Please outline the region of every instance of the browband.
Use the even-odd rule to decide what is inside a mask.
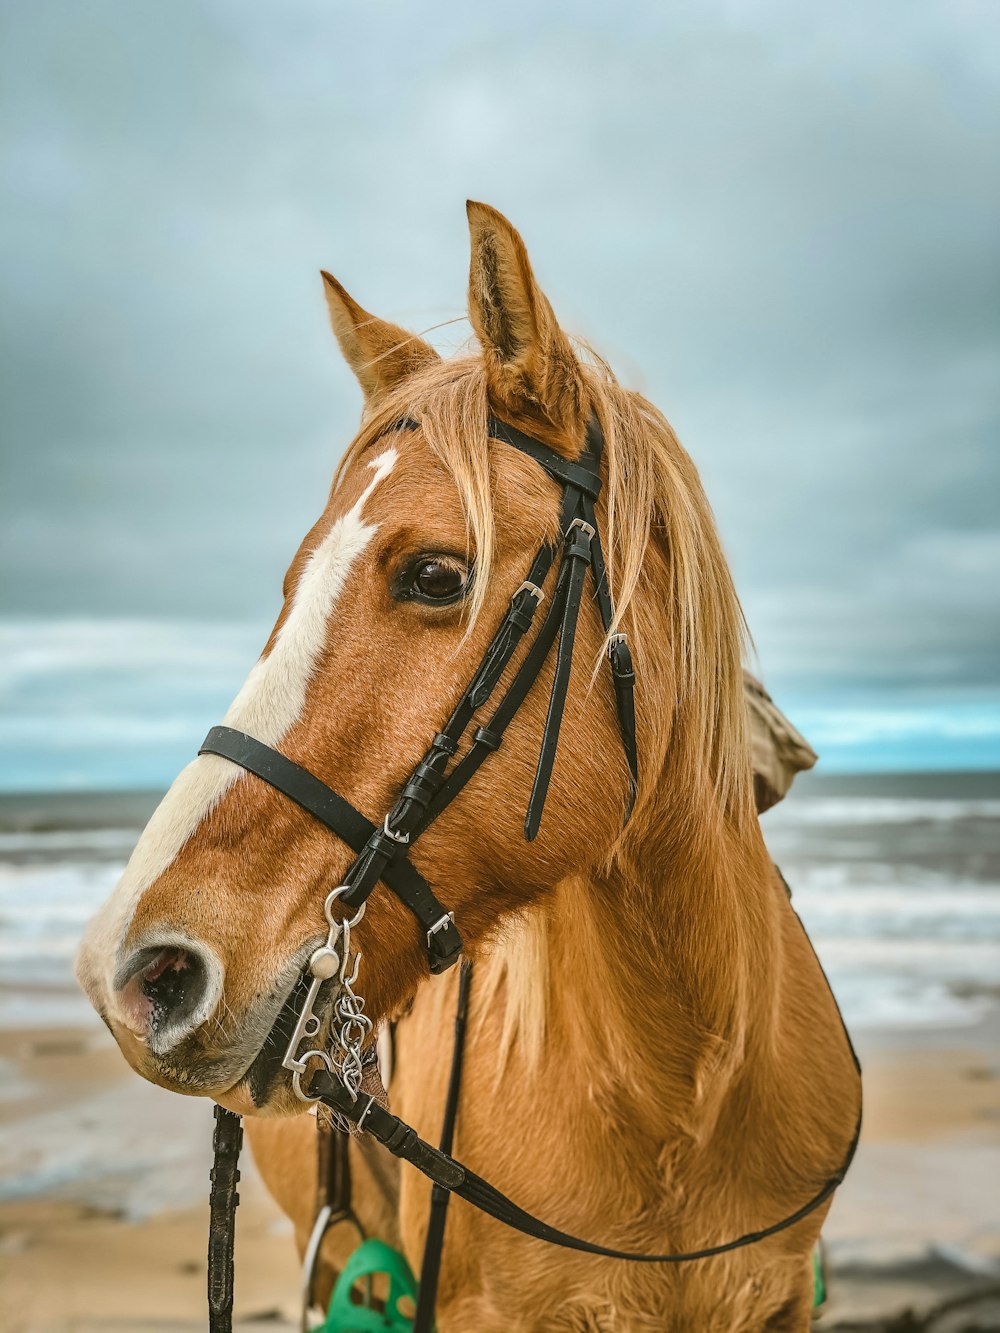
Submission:
[[[487,436],[515,448],[535,461],[556,480],[577,490],[594,500],[598,498],[602,483],[598,470],[567,459],[550,447],[526,434],[514,426],[492,415],[487,418]],[[594,441],[604,442],[596,418],[592,417],[587,429],[587,447],[581,457],[591,454],[594,461],[599,463],[600,447],[593,449]],[[396,422],[388,429],[415,430],[421,428],[421,422],[405,416]]]

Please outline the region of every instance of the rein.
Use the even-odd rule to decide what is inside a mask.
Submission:
[[[685,1252],[649,1253],[620,1250],[586,1240],[555,1228],[519,1206],[477,1174],[451,1156],[449,1152],[436,1148],[421,1139],[413,1128],[381,1106],[369,1093],[352,1100],[343,1085],[333,1076],[321,1070],[312,1078],[311,1089],[324,1103],[373,1136],[396,1157],[413,1165],[436,1185],[520,1233],[565,1248],[612,1259],[646,1263],[681,1263],[714,1257],[755,1243],[794,1226],[826,1201],[843,1182],[857,1148],[861,1125],[860,1116],[843,1162],[808,1202],[775,1223],[725,1242]]]
[[[622,744],[630,778],[627,819],[634,803],[638,778],[633,662],[625,633],[613,632],[614,608],[595,512],[604,439],[594,415],[587,426],[585,447],[575,463],[496,417],[488,418],[487,435],[531,457],[563,488],[558,539],[542,545],[471,680],[448,719],[408,778],[381,825],[374,824],[325,783],[278,751],[231,727],[213,727],[199,751],[227,758],[289,797],[349,845],[356,855],[341,884],[329,892],[324,903],[328,939],[312,953],[301,982],[308,987],[282,1061],[299,1099],[329,1107],[339,1130],[365,1130],[394,1155],[416,1167],[433,1182],[431,1220],[415,1330],[430,1329],[448,1198],[454,1194],[522,1234],[586,1253],[635,1262],[678,1263],[711,1257],[754,1243],[796,1224],[826,1201],[843,1180],[857,1145],[861,1118],[843,1162],[809,1202],[774,1224],[724,1243],[685,1253],[650,1254],[621,1251],[564,1233],[528,1213],[450,1155],[458,1093],[469,971],[463,968],[452,1072],[441,1148],[434,1148],[383,1106],[362,1082],[370,1066],[372,1021],[364,1014],[364,998],[355,992],[362,954],[351,949],[351,932],[364,916],[369,896],[380,880],[409,908],[425,934],[430,972],[441,973],[458,961],[464,944],[454,919],[407,856],[414,841],[450,805],[502,741],[507,728],[522,706],[558,639],[554,674],[536,770],[524,821],[524,837],[530,842],[538,833],[549,788],[570,679],[575,636],[589,567],[600,617],[609,641],[608,654]],[[232,1251],[239,1141],[237,1116],[218,1108],[209,1273],[210,1333],[231,1333]],[[467,752],[448,768],[476,714],[489,702],[546,596],[545,585],[558,558],[558,569],[541,626],[487,721],[476,728]],[[328,1008],[333,1001],[329,1051],[316,1045]],[[391,429],[415,430],[419,423],[405,418]]]

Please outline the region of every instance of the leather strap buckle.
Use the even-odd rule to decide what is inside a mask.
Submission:
[[[432,941],[434,936],[440,931],[454,925],[454,912],[447,912],[436,922],[428,929],[426,935],[428,947],[432,947]]]
[[[374,1095],[369,1095],[367,1104],[364,1109],[357,1118],[355,1123],[359,1129],[363,1128],[365,1119],[371,1111],[375,1101]]]
[[[576,517],[569,524],[564,535],[564,554],[566,559],[581,560],[588,564],[592,562],[593,556],[593,544],[597,530],[594,525],[580,517]]]
[[[403,833],[393,830],[389,825],[390,815],[391,814],[387,813],[384,820],[383,831],[386,836],[399,845],[405,845],[409,843],[411,835],[407,832]]]
[[[515,591],[511,599],[512,603],[522,591],[528,591],[535,599],[536,605],[540,604],[544,600],[545,594],[544,589],[538,585],[530,581],[524,581]]]

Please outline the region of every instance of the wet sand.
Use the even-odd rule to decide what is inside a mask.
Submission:
[[[89,1206],[41,1199],[0,1205],[0,1307],[7,1333],[96,1333],[100,1330],[192,1330],[206,1327],[205,1264],[205,1208],[200,1206],[164,1213],[137,1223]],[[237,1328],[282,1330],[294,1328],[297,1270],[291,1243],[258,1185],[242,1188],[239,1221]]]
[[[171,1096],[144,1083],[127,1068],[111,1038],[99,1027],[0,1032],[0,1069],[4,1074],[0,1116],[0,1325],[8,1333],[95,1333],[99,1330],[204,1329],[208,1174],[212,1118],[210,1103]],[[240,1323],[255,1328],[283,1329],[295,1318],[298,1271],[290,1227],[268,1198],[246,1153],[241,1165],[237,1307]]]
[[[204,1329],[206,1206],[211,1124],[209,1103],[175,1097],[145,1084],[128,1070],[104,1029],[93,1026],[0,1032],[0,1308],[5,1333],[94,1333],[98,1330]],[[866,1124],[859,1156],[826,1224],[834,1292],[824,1328],[889,1329],[891,1317],[1000,1283],[1000,1025],[993,1020],[972,1028],[933,1032],[869,1032],[859,1043],[866,1074]],[[289,1227],[265,1194],[246,1154],[238,1222],[236,1310],[239,1324],[247,1329],[290,1329],[297,1317],[297,1265]],[[1000,1311],[980,1302],[973,1323],[940,1323],[944,1328],[1000,1328]]]

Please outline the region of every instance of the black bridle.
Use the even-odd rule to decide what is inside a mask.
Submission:
[[[438,974],[456,963],[462,951],[462,940],[453,918],[406,855],[416,839],[458,795],[490,755],[500,747],[505,732],[528,695],[558,636],[556,666],[536,771],[523,827],[527,841],[537,836],[549,786],[570,678],[574,641],[588,566],[592,571],[595,597],[606,634],[614,625],[614,610],[594,508],[601,487],[600,466],[604,437],[595,417],[588,426],[585,449],[575,462],[493,416],[488,421],[488,436],[512,446],[536,461],[563,489],[558,540],[542,545],[471,680],[446,723],[407,779],[381,826],[373,824],[340,795],[278,751],[232,728],[212,727],[199,751],[228,758],[291,798],[346,842],[357,855],[344,877],[343,907],[358,911],[381,879],[415,916],[426,936],[430,971]],[[608,651],[622,741],[630,777],[629,813],[634,799],[638,774],[632,656],[624,633],[613,634]],[[536,637],[488,721],[476,728],[467,752],[447,771],[475,715],[490,699],[544,599],[546,580],[561,551],[560,567],[549,606]],[[418,423],[405,418],[394,429],[418,429]]]
[[[426,937],[430,972],[443,973],[459,959],[463,945],[457,924],[407,855],[413,843],[454,800],[501,742],[558,640],[555,668],[539,755],[524,822],[525,839],[537,836],[549,787],[570,679],[573,650],[588,568],[605,634],[621,738],[629,775],[628,819],[635,799],[638,779],[633,661],[625,634],[614,629],[614,608],[595,514],[604,438],[595,416],[589,421],[584,449],[574,462],[507,423],[490,416],[487,434],[534,459],[563,489],[558,538],[542,545],[477,669],[450,717],[406,780],[381,825],[374,824],[326,784],[276,750],[239,731],[223,726],[212,728],[199,751],[227,758],[289,797],[346,842],[356,855],[334,896],[357,920],[376,884],[382,881],[414,915]],[[449,1154],[458,1083],[451,1094],[442,1148],[434,1148],[377,1102],[374,1095],[343,1079],[327,1060],[303,1088],[304,1063],[295,1059],[295,1044],[303,1030],[311,999],[334,974],[325,968],[331,954],[346,969],[349,928],[339,957],[329,944],[315,953],[302,980],[311,985],[284,1067],[294,1069],[293,1085],[303,1100],[324,1102],[344,1121],[368,1132],[397,1157],[412,1164],[433,1182],[436,1214],[432,1231],[439,1261],[445,1202],[454,1193],[519,1232],[568,1248],[616,1259],[672,1264],[706,1258],[749,1245],[794,1225],[825,1202],[843,1180],[857,1145],[861,1118],[843,1163],[807,1203],[775,1224],[725,1243],[685,1253],[647,1254],[615,1250],[559,1231],[523,1210]],[[238,1118],[217,1107],[216,1155],[213,1182],[209,1285],[211,1333],[229,1333],[232,1308],[232,1239],[239,1144]],[[462,758],[456,755],[474,719],[493,696],[546,595],[544,587],[558,558],[559,564],[547,611],[539,628],[488,720],[477,726]],[[426,1296],[416,1322],[421,1329],[430,1327]],[[393,429],[417,429],[419,423],[404,418]],[[463,1023],[468,972],[459,991]]]

